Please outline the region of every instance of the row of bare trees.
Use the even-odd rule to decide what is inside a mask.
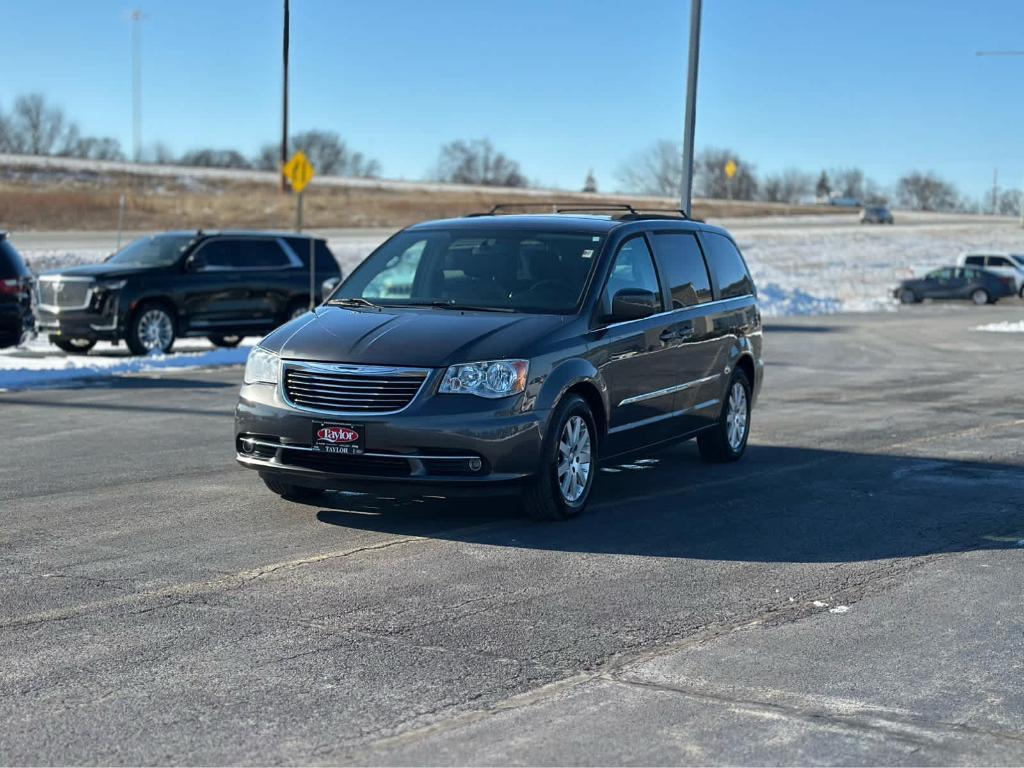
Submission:
[[[114,138],[83,136],[76,122],[67,119],[62,110],[48,104],[40,94],[28,94],[16,98],[9,112],[0,109],[0,152],[20,154],[47,155],[104,160],[119,160],[124,158],[119,141]]]
[[[821,171],[817,176],[795,168],[761,177],[757,173],[756,166],[729,149],[708,148],[698,153],[694,161],[694,193],[696,197],[791,203],[822,202],[837,198],[856,200],[868,205],[896,202],[903,207],[923,211],[982,210],[986,207],[961,196],[955,186],[932,172],[912,171],[899,178],[893,190],[887,190],[856,168],[841,168]],[[659,141],[633,156],[620,167],[617,178],[624,191],[647,195],[679,197],[682,174],[682,151],[679,145],[670,141]],[[1002,213],[1017,213],[1021,197],[1016,192],[1004,192],[996,201],[996,211]],[[731,159],[735,164],[735,175],[730,178],[725,170]]]

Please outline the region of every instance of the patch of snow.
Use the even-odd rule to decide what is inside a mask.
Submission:
[[[972,330],[979,331],[1009,333],[1024,333],[1024,320],[1015,322],[1007,321],[993,323],[977,326]]]
[[[36,339],[23,347],[0,351],[0,389],[18,389],[57,386],[75,382],[109,378],[118,375],[175,369],[193,369],[244,364],[251,347],[217,348],[203,341],[184,340],[175,347],[180,350],[166,355],[156,353],[142,357],[130,356],[124,348],[100,343],[88,355],[67,355],[42,339]]]
[[[835,614],[843,614],[849,612],[849,607],[844,605],[840,605],[829,609],[829,612]]]
[[[828,607],[828,603],[819,600],[815,600],[812,604],[814,607],[821,608]]]

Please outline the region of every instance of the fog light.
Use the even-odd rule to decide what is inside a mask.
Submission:
[[[478,458],[473,458],[469,460],[469,466],[470,470],[475,472],[480,470],[482,466],[482,461]]]
[[[255,448],[255,444],[252,438],[244,438],[241,442],[241,446],[243,451],[247,453],[252,453]]]

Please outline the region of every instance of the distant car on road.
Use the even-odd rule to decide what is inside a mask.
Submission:
[[[250,352],[236,411],[236,447],[238,463],[257,471],[270,490],[288,499],[313,500],[322,490],[385,486],[389,495],[402,486],[415,492],[483,494],[500,489],[519,495],[528,514],[543,519],[567,518],[585,508],[600,461],[695,437],[704,460],[729,463],[743,457],[753,407],[763,376],[761,318],[754,284],[736,244],[726,231],[678,215],[647,214],[625,206],[617,215],[586,215],[577,207],[546,215],[484,215],[418,224],[401,231],[377,249],[339,285],[325,305],[268,335]]]
[[[11,243],[6,232],[0,232],[0,348],[17,345],[31,332],[33,324],[32,299],[34,281],[31,273],[18,252]]]
[[[860,223],[864,224],[871,223],[893,225],[894,221],[893,215],[889,209],[885,206],[871,206],[863,208],[860,218]]]
[[[1016,292],[1024,299],[1024,255],[1004,252],[971,252],[960,255],[959,264],[977,267],[982,267],[987,271],[1013,279]]]
[[[993,303],[1004,297],[1016,295],[1013,280],[979,268],[954,266],[934,270],[923,277],[905,280],[895,289],[894,294],[903,304],[917,303],[926,299],[962,299],[969,300],[978,305]]]
[[[98,340],[125,341],[132,353],[168,352],[178,336],[205,336],[218,346],[236,346],[246,334],[262,335],[309,308],[311,236],[250,231],[178,232],[154,235],[134,241],[100,264],[74,267],[46,273],[39,278],[38,330],[49,334],[50,341],[69,353],[86,353]],[[316,301],[320,299],[319,286],[324,278],[341,277],[338,265],[324,240],[314,238]]]

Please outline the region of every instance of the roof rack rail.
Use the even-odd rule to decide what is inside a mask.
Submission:
[[[516,203],[501,203],[495,204],[492,208],[487,211],[476,212],[468,214],[468,217],[474,217],[495,215],[506,209],[511,209],[535,207],[550,207],[552,212],[556,212],[558,207],[562,204],[558,201],[544,200],[537,200],[539,201]]]
[[[507,209],[516,209],[536,207],[550,207],[552,213],[560,214],[565,213],[580,213],[593,212],[620,213],[614,218],[624,221],[658,218],[673,219],[681,218],[691,220],[685,211],[679,208],[637,208],[628,203],[604,203],[590,204],[570,202],[566,203],[556,201],[541,200],[532,202],[512,203],[503,203],[495,204],[489,211],[470,213],[467,217],[475,217],[496,215]]]

